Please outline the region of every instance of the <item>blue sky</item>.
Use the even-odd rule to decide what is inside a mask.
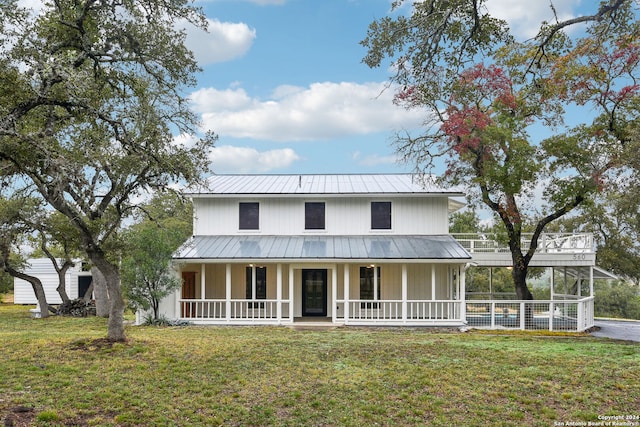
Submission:
[[[371,20],[384,16],[390,9],[389,0],[312,0],[246,1],[230,0],[200,3],[212,21],[210,32],[222,31],[218,42],[230,44],[225,61],[216,61],[201,45],[193,44],[203,40],[193,34],[189,41],[204,69],[199,78],[199,87],[191,96],[196,111],[201,115],[205,128],[216,132],[220,139],[212,155],[213,169],[215,173],[335,173],[390,172],[410,170],[408,166],[397,165],[390,140],[393,129],[412,128],[421,123],[421,113],[406,111],[391,104],[392,91],[383,92],[388,76],[386,69],[371,70],[361,62],[366,50],[359,45]]]
[[[394,133],[419,129],[425,115],[424,111],[408,111],[392,104],[393,89],[385,90],[391,72],[387,66],[372,70],[360,61],[367,51],[358,43],[365,37],[369,23],[390,14],[392,0],[196,0],[196,5],[202,7],[209,20],[209,33],[187,27],[187,44],[204,70],[197,76],[198,84],[187,93],[202,122],[202,131],[213,130],[220,138],[211,155],[212,170],[216,173],[390,173],[413,171],[413,165],[399,163],[392,144]],[[554,19],[548,0],[487,0],[487,7],[494,16],[507,20],[516,35],[524,39],[532,37],[542,21]],[[579,15],[582,7],[592,14],[595,0],[553,0],[559,19],[565,19]],[[20,0],[21,4],[38,9],[42,6],[41,0]],[[190,137],[178,136],[177,141],[188,142]],[[405,14],[413,0],[407,0]]]
[[[398,163],[392,142],[396,131],[416,129],[422,122],[424,112],[406,110],[391,104],[393,90],[384,90],[390,72],[388,68],[370,69],[361,61],[366,52],[359,43],[365,36],[369,23],[390,13],[391,0],[210,0],[197,3],[205,12],[210,21],[209,34],[189,30],[188,43],[204,70],[198,77],[198,85],[190,95],[194,110],[202,117],[203,129],[215,131],[220,138],[212,154],[212,168],[215,173],[387,173],[412,171],[414,165]],[[488,7],[492,13],[508,21],[518,36],[525,38],[532,36],[542,20],[553,18],[548,1],[489,0]],[[561,18],[576,16],[580,11],[581,0],[555,0],[555,6]]]

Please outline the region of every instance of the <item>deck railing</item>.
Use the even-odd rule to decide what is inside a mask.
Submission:
[[[593,297],[587,297],[577,300],[534,300],[530,301],[502,300],[472,300],[466,302],[466,316],[468,327],[495,329],[502,329],[541,330],[582,332],[594,326],[594,310]]]
[[[537,241],[537,253],[594,253],[594,243],[593,234],[589,233],[542,233]],[[507,241],[501,241],[495,233],[453,233],[451,234],[469,253],[507,253],[510,251]],[[521,242],[522,248],[527,248],[531,245],[532,233],[523,233]]]

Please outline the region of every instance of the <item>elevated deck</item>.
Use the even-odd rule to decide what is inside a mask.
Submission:
[[[589,233],[543,233],[538,240],[536,252],[529,266],[534,267],[581,267],[595,266],[596,257],[593,234]],[[450,234],[472,255],[472,262],[481,267],[506,267],[512,265],[511,254],[507,242],[495,234],[491,233],[473,233],[463,234],[454,233]],[[532,234],[524,234],[521,242],[523,249],[530,247]]]

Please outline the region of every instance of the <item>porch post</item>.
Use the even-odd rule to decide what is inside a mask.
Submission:
[[[435,270],[435,264],[431,264],[431,299],[432,301],[436,299],[436,288],[435,279],[436,275]]]
[[[181,301],[183,293],[182,295],[184,285],[184,281],[182,279],[181,282],[181,287],[175,291],[175,309],[176,317],[178,318],[182,318],[183,314],[181,308],[182,305],[180,299]]]
[[[282,264],[278,263],[276,273],[277,274],[276,279],[276,288],[277,286],[276,292],[277,304],[276,308],[277,316],[277,321],[280,325],[282,318]]]
[[[206,266],[203,262],[203,264],[201,264],[200,287],[200,297],[203,301],[204,300],[206,296]]]
[[[332,295],[331,299],[332,309],[331,311],[332,315],[332,322],[334,323],[336,322],[337,308],[336,299],[337,301],[337,279],[338,275],[337,270],[337,264],[333,266],[332,273]]]
[[[294,272],[293,268],[290,263],[289,270],[289,314],[290,322],[293,323],[294,319]]]
[[[229,323],[231,320],[231,264],[227,263],[226,265],[225,284],[225,300],[226,298],[225,307],[226,319]]]
[[[593,297],[594,295],[594,281],[593,270],[593,266],[590,266],[589,269],[590,275],[589,280],[590,292],[590,296]]]
[[[555,270],[552,266],[551,268],[550,283],[550,296],[551,300],[554,300],[554,291],[555,293],[554,286],[554,282]]]
[[[567,272],[567,266],[563,267],[564,280],[563,289],[563,300],[567,301],[566,300],[566,295],[568,295],[568,291]],[[563,304],[563,308],[564,316],[568,316],[568,306],[565,302],[565,304]]]
[[[460,297],[461,303],[460,308],[460,320],[466,324],[466,272],[467,266],[463,265],[459,267],[460,271]]]
[[[407,320],[407,305],[408,293],[407,288],[408,282],[407,263],[402,264],[402,277],[401,281],[402,291],[402,320],[405,324]]]
[[[349,306],[350,284],[350,265],[345,263],[344,268],[344,311],[344,320],[345,326],[348,322],[349,316]]]

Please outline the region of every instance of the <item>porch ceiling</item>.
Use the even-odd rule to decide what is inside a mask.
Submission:
[[[619,278],[616,275],[608,271],[594,265],[593,270],[593,279],[601,279],[614,280]],[[573,277],[577,277],[588,278],[590,274],[588,267],[567,267],[566,271],[569,276]],[[557,271],[562,272],[562,268],[558,268]]]
[[[339,236],[253,236],[194,236],[173,254],[175,260],[199,259],[257,259],[316,260],[320,259],[331,260],[367,259],[414,260],[469,260],[472,256],[450,235],[439,235]]]

